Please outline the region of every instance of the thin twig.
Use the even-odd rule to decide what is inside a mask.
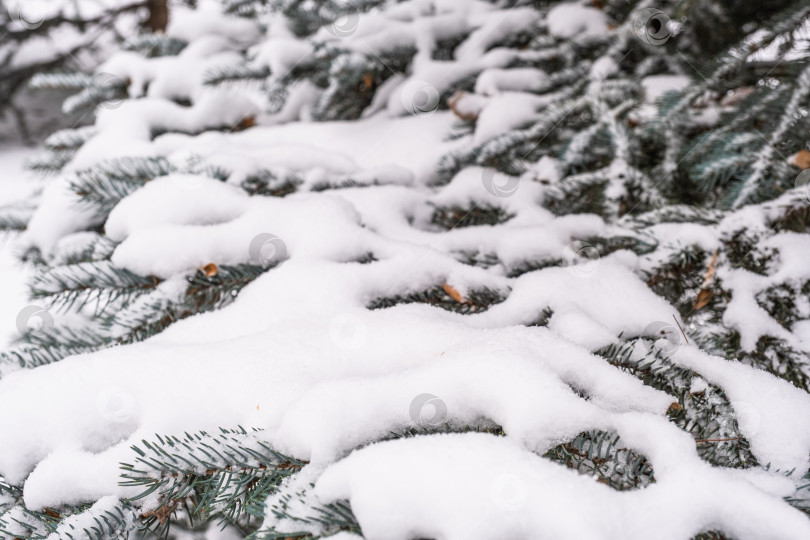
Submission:
[[[687,344],[689,344],[688,338],[687,337],[683,329],[677,320],[677,319],[675,316],[675,314],[673,314],[673,319],[675,320],[676,324],[680,330]]]

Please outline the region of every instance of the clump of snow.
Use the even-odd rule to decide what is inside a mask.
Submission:
[[[516,128],[531,124],[535,117],[535,112],[553,101],[553,96],[538,96],[533,94],[518,92],[504,92],[490,99],[478,115],[478,120],[474,137],[474,143],[482,143],[496,136]]]
[[[618,71],[618,66],[615,60],[608,56],[604,56],[593,63],[590,70],[590,75],[591,79],[596,80],[606,79]]]
[[[536,92],[542,89],[548,82],[548,76],[544,71],[534,68],[515,68],[511,69],[486,69],[476,78],[475,93],[486,95],[492,95],[502,91],[525,92]]]
[[[690,81],[688,77],[680,75],[655,75],[642,78],[641,83],[645,92],[645,104],[641,107],[631,113],[631,118],[639,122],[643,122],[651,120],[656,117],[657,111],[656,103],[669,92],[676,92],[681,90],[687,86]]]
[[[603,12],[595,8],[572,2],[559,4],[549,10],[546,20],[550,34],[559,38],[580,38],[604,35],[608,30],[606,17]]]
[[[690,81],[688,77],[677,75],[657,75],[645,77],[641,81],[645,91],[645,96],[648,102],[653,103],[668,92],[677,91],[682,89],[688,85]]]
[[[225,37],[231,40],[250,44],[261,36],[260,30],[256,22],[242,17],[223,17],[218,6],[203,2],[199,9],[185,9],[181,6],[177,7],[172,14],[166,34],[170,36],[190,41],[212,35]]]
[[[172,175],[159,178],[148,183],[141,189],[122,200],[112,211],[105,224],[105,233],[112,240],[120,242],[136,231],[174,223],[190,225],[211,225],[228,221],[241,215],[248,203],[248,196],[244,191],[216,180],[196,175]],[[150,208],[148,213],[143,212],[143,208]]]

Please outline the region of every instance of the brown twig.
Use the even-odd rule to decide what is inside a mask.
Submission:
[[[675,314],[673,314],[673,319],[675,320],[676,324],[680,330],[687,344],[689,344],[688,338],[687,337],[683,329],[677,320],[677,319],[675,316]]]

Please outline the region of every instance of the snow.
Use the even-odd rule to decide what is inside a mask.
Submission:
[[[410,422],[410,401],[426,392],[440,397],[451,422],[474,423],[483,417],[505,427],[511,443],[539,452],[588,428],[630,429],[622,419],[630,412],[652,423],[675,399],[644,386],[565,339],[577,340],[582,323],[601,330],[588,337],[591,347],[602,345],[620,332],[640,334],[651,320],[668,320],[673,311],[626,268],[632,257],[601,258],[594,273],[581,275],[573,268],[549,268],[512,280],[510,299],[479,315],[464,317],[417,305],[368,312],[362,308],[370,293],[403,286],[394,269],[422,270],[407,281],[417,288],[428,276],[455,275],[461,285],[489,278],[416,246],[391,251],[379,237],[357,226],[357,216],[340,196],[303,194],[279,200],[257,199],[257,223],[272,223],[289,248],[290,259],[248,286],[229,309],[181,321],[147,342],[71,358],[31,371],[17,371],[0,380],[0,410],[37,395],[37,405],[0,418],[0,429],[11,436],[0,443],[0,470],[12,482],[27,477],[25,497],[31,507],[129,494],[112,473],[133,443],[150,435],[237,425],[262,426],[277,449],[326,466],[358,446]],[[681,347],[672,358],[724,387],[733,403],[749,403],[759,414],[759,421],[740,424],[759,459],[781,468],[806,467],[810,436],[804,421],[810,413],[810,399],[788,384],[753,368],[703,355]],[[229,260],[221,241],[207,245],[217,232],[188,236],[174,232],[175,222],[134,230],[115,252],[114,261],[138,272],[168,276],[203,262]],[[682,433],[673,425],[664,423],[648,435],[635,435],[653,461]],[[545,304],[561,314],[554,326],[562,338],[545,329],[511,326],[530,319]],[[732,474],[702,469],[692,478],[714,491],[729,483]],[[385,257],[379,264],[358,266],[339,262],[370,248]],[[754,499],[770,508],[774,501],[748,487],[754,495],[739,498],[745,511]],[[183,373],[184,384],[165,393],[154,380],[172,381],[175,373]],[[247,242],[234,241],[238,234],[222,234],[246,260]],[[374,531],[374,521],[357,507],[363,529]],[[214,401],[195,399],[203,390],[220,396]],[[145,234],[139,248],[127,242]],[[571,388],[587,392],[588,400],[581,399]],[[217,391],[228,386],[241,389],[235,393]],[[280,229],[299,219],[297,228]],[[690,475],[677,474],[677,485]],[[40,419],[40,408],[52,411]],[[228,357],[228,370],[218,367]],[[218,244],[221,251],[204,254]],[[318,222],[331,227],[328,235]],[[417,268],[405,261],[418,259]]]
[[[672,356],[672,360],[689,368],[722,387],[736,409],[744,410],[746,420],[740,423],[740,429],[750,442],[752,450],[763,463],[771,463],[774,467],[789,471],[794,468],[806,470],[808,457],[807,446],[810,442],[810,431],[807,427],[806,415],[810,413],[810,403],[807,398],[807,393],[763,371],[750,368],[734,361],[711,356],[694,347],[678,347]]]
[[[544,71],[534,68],[515,68],[513,69],[487,69],[481,72],[476,80],[475,91],[477,94],[492,95],[502,91],[519,91],[536,92],[542,89],[548,82],[548,76]]]
[[[254,66],[267,66],[273,75],[278,76],[285,76],[296,65],[310,57],[314,51],[312,44],[306,41],[292,38],[291,36],[286,35],[268,39],[257,47],[253,61]]]
[[[536,26],[540,18],[539,14],[535,9],[521,7],[501,11],[495,14],[487,14],[486,21],[473,31],[467,39],[456,49],[455,58],[460,61],[485,56],[485,52],[493,45],[507,36],[529,30]]]
[[[128,90],[131,97],[140,97],[146,93],[151,97],[161,97],[169,99],[190,99],[194,101],[202,97],[198,81],[208,72],[240,62],[241,58],[235,45],[222,36],[207,36],[192,43],[176,56],[152,58],[145,58],[138,53],[123,51],[118,53],[99,66],[95,72],[102,74],[109,74],[119,79],[129,81]]]
[[[538,96],[530,93],[514,92],[504,92],[490,99],[479,113],[474,139],[475,143],[480,144],[496,136],[516,128],[528,125],[534,120],[536,111],[547,105],[553,101],[553,96]]]
[[[583,38],[604,35],[607,31],[607,19],[603,12],[592,7],[571,2],[558,4],[549,10],[546,20],[551,35],[560,38]]]
[[[211,164],[233,164],[239,162],[243,168],[246,157],[258,163],[248,171],[242,171],[243,176],[260,168],[283,167],[292,171],[305,168],[311,173],[323,169],[347,176],[360,168],[390,174],[404,169],[420,180],[432,174],[437,160],[452,144],[438,144],[450,125],[448,113],[436,113],[429,123],[408,117],[390,124],[378,116],[362,122],[336,123],[324,129],[313,130],[309,125],[296,123],[255,129],[242,133],[205,133],[197,137],[167,135],[149,143],[149,126],[167,125],[172,115],[183,123],[198,118],[214,125],[231,123],[247,113],[238,113],[238,104],[229,101],[228,107],[217,107],[229,97],[222,95],[208,100],[207,105],[198,113],[169,103],[145,100],[127,101],[118,109],[102,111],[110,116],[109,124],[101,115],[98,124],[109,129],[93,138],[80,150],[71,166],[74,171],[88,166],[101,156],[169,154],[169,158],[184,163],[193,155],[210,157]],[[65,176],[47,186],[43,199],[26,232],[26,240],[46,251],[51,248],[61,235],[81,230],[97,222],[93,212],[75,204],[69,188],[70,176]],[[402,166],[410,161],[410,156],[418,154],[426,157],[415,168],[391,169],[392,165]],[[218,122],[207,113],[208,109],[231,115],[227,121]],[[366,151],[356,152],[358,141],[369,143]],[[408,141],[408,152],[402,152],[402,141]],[[133,141],[133,134],[139,132],[144,135]],[[188,128],[193,131],[194,123],[187,123]],[[124,127],[118,122],[122,118],[126,120]],[[238,146],[237,154],[229,151]],[[319,178],[314,177],[309,182],[315,183]],[[137,143],[126,148],[125,143]]]
[[[606,56],[599,59],[592,64],[590,71],[590,77],[594,80],[600,80],[605,79],[614,74],[618,71],[618,67],[614,59],[608,56]]]
[[[99,223],[99,219],[91,208],[83,208],[75,204],[74,194],[69,187],[69,180],[60,178],[48,184],[44,189],[40,200],[40,204],[29,223],[21,242],[37,246],[45,252],[49,252],[61,237],[83,230]]]
[[[665,454],[650,454],[658,481],[643,490],[617,493],[593,480],[545,460],[510,439],[480,434],[439,435],[379,443],[356,452],[321,475],[312,493],[316,500],[326,502],[347,498],[367,537],[389,540],[422,537],[481,540],[499,537],[565,539],[598,538],[622,540],[657,538],[664,540],[690,538],[703,530],[719,527],[733,535],[753,539],[801,539],[810,534],[810,524],[800,511],[787,507],[742,478],[712,469],[698,460],[691,439],[683,433],[671,435],[664,420],[627,415],[622,435],[632,445],[656,433],[666,439]],[[675,449],[689,457],[672,459]]]
[[[304,257],[318,256],[338,259],[346,256],[346,247],[339,240],[360,245],[364,235],[357,223],[357,216],[349,206],[326,198],[302,195],[290,199],[286,204],[274,199],[247,199],[244,213],[235,219],[224,223],[195,225],[185,222],[160,226],[153,223],[135,230],[116,248],[112,258],[114,264],[143,275],[152,275],[165,279],[177,274],[215,261],[225,265],[250,262],[252,241],[266,232],[281,238],[289,254]]]
[[[765,249],[775,249],[779,255],[774,271],[765,277],[742,269],[721,272],[721,276],[728,282],[730,290],[734,291],[734,295],[725,313],[724,322],[738,330],[745,350],[754,350],[758,339],[764,335],[768,335],[785,338],[789,343],[797,345],[796,338],[788,331],[771,318],[767,314],[756,302],[755,297],[761,292],[779,283],[790,283],[801,284],[810,279],[810,271],[807,266],[804,255],[809,247],[807,238],[799,234],[787,232],[774,235],[760,244]],[[798,297],[797,312],[801,309],[802,297]]]
[[[791,339],[790,333],[769,316],[767,312],[757,303],[755,297],[758,292],[766,288],[765,284],[769,280],[764,280],[758,275],[743,269],[730,271],[726,270],[720,272],[719,275],[733,295],[728,307],[723,315],[723,321],[725,325],[736,329],[740,332],[742,349],[748,351],[756,350],[757,341],[761,335],[771,335],[782,338]]]
[[[14,255],[19,248],[18,239],[12,234],[0,233],[0,296],[2,300],[0,306],[0,349],[5,349],[18,336],[17,321],[18,312],[29,304],[25,288],[25,281],[28,270],[22,266]],[[17,146],[0,147],[0,169],[3,173],[0,183],[0,207],[13,203],[33,194],[38,184],[29,174],[24,172],[24,163],[36,153],[34,149]]]
[[[632,337],[658,338],[662,327],[686,326],[677,309],[648,287],[645,274],[673,249],[692,245],[712,254],[741,225],[763,230],[780,200],[737,212],[712,229],[693,223],[660,223],[638,232],[626,222],[610,225],[596,215],[557,216],[540,206],[564,174],[560,160],[544,155],[519,177],[468,165],[441,187],[431,188],[440,158],[455,150],[468,150],[533,121],[561,95],[543,92],[550,76],[540,69],[512,66],[533,53],[492,47],[507,37],[546,26],[554,39],[599,40],[611,30],[603,11],[577,2],[553,6],[544,21],[534,8],[497,9],[487,2],[407,2],[365,14],[355,32],[341,38],[323,27],[316,37],[367,55],[410,44],[420,51],[409,72],[387,79],[359,121],[311,123],[308,118],[323,91],[308,83],[299,84],[279,112],[266,112],[253,89],[213,88],[200,82],[212,70],[242,61],[239,51],[252,44],[250,63],[271,69],[270,84],[316,50],[279,23],[269,25],[270,39],[261,43],[259,25],[208,10],[179,12],[166,34],[191,42],[179,57],[147,58],[118,52],[97,70],[128,80],[131,100],[98,110],[95,134],[45,190],[21,245],[39,247],[51,264],[98,239],[97,226],[115,244],[110,262],[118,267],[162,280],[147,299],[169,301],[183,294],[185,278],[206,265],[260,264],[269,268],[223,309],[187,318],[145,341],[78,355],[28,371],[5,366],[0,385],[0,476],[24,487],[24,501],[31,510],[93,501],[95,511],[110,509],[139,490],[119,484],[119,463],[132,460],[132,446],[159,433],[184,433],[240,425],[254,427],[274,449],[310,463],[283,486],[322,503],[348,499],[366,538],[391,539],[422,537],[454,539],[528,538],[685,539],[715,527],[746,539],[810,538],[810,521],[784,501],[810,464],[810,396],[788,382],[748,365],[711,355],[690,344],[664,339],[639,345],[693,371],[690,391],[721,387],[761,468],[744,471],[711,467],[698,456],[693,437],[665,417],[679,397],[654,388],[592,353]],[[716,274],[731,294],[722,324],[738,332],[744,350],[751,351],[764,334],[810,350],[810,330],[805,321],[784,329],[758,305],[756,296],[775,284],[810,280],[807,236],[786,232],[771,236],[757,247],[779,253],[765,276],[725,265]],[[540,456],[586,430],[611,431],[652,462],[655,483],[623,494]],[[78,204],[69,184],[82,169],[119,156],[162,156],[174,169],[123,198],[105,218]],[[481,313],[461,315],[419,303],[369,311],[371,301],[448,285],[463,298],[484,287],[504,298]],[[446,206],[497,206],[510,218],[502,224],[445,229],[433,222],[434,210]],[[250,196],[239,186],[262,172],[301,179],[297,191],[284,197]],[[379,442],[392,432],[439,421],[454,427],[502,428],[505,434],[445,434]],[[646,240],[662,249],[646,256],[622,249],[603,255],[586,240],[609,232]],[[644,79],[645,104],[633,113],[649,120],[656,99],[687,84],[685,78],[655,76]],[[617,176],[631,173],[622,145],[606,170],[612,194],[624,192]],[[442,95],[468,76],[475,76],[474,93],[458,93],[453,112],[438,110]],[[587,67],[592,88],[617,73],[608,54]],[[431,59],[437,41],[468,33],[449,61]],[[476,122],[472,133],[451,141],[458,114]],[[464,264],[460,253],[498,258],[491,268]],[[349,180],[369,185],[320,191],[315,186]],[[546,267],[516,275],[527,262]],[[531,326],[550,310],[547,327]],[[370,252],[377,259],[368,265],[356,262]],[[300,530],[300,524],[279,521],[275,525]],[[344,531],[332,538],[358,538]],[[250,130],[235,129],[249,118]],[[190,99],[188,108],[170,100]],[[62,524],[81,526],[81,517]]]
[[[0,309],[0,326],[3,330],[0,340],[0,345],[4,349],[10,345],[11,341],[19,336],[17,328],[18,311],[28,305],[25,287],[25,269],[13,257],[15,247],[13,238],[5,237],[0,239],[0,281],[3,285],[2,290],[3,305]]]
[[[148,183],[141,189],[122,200],[112,211],[105,224],[105,234],[114,241],[120,242],[135,232],[168,224],[209,225],[226,222],[239,216],[248,204],[248,195],[242,190],[217,180],[189,174],[185,175],[178,174],[158,178]],[[151,210],[147,213],[143,212],[144,207]]]
[[[646,98],[649,102],[653,103],[661,97],[667,92],[681,90],[689,84],[689,78],[679,75],[658,75],[643,78],[641,82],[645,90],[645,94]]]
[[[636,110],[631,113],[631,118],[639,122],[649,121],[655,118],[657,111],[655,104],[664,96],[669,92],[676,92],[685,88],[691,82],[688,77],[681,75],[655,75],[642,78],[641,83],[645,93],[645,105]]]
[[[247,19],[238,17],[223,17],[216,5],[204,1],[197,10],[177,6],[173,11],[173,15],[170,19],[166,32],[168,36],[179,38],[189,42],[212,36],[222,36],[234,41],[249,44],[259,38],[261,34],[257,24]]]
[[[765,276],[743,268],[733,268],[723,265],[718,268],[716,277],[722,280],[724,288],[731,293],[723,317],[723,326],[739,332],[742,350],[750,352],[756,350],[758,340],[765,335],[783,339],[793,347],[803,348],[798,337],[771,317],[758,303],[757,296],[764,291],[779,284],[792,283],[800,286],[810,278],[805,255],[810,246],[805,235],[789,232],[783,232],[769,236],[756,244],[759,250],[772,251],[777,255]],[[767,223],[774,209],[781,207],[791,195],[787,195],[770,202],[759,205],[752,205],[723,219],[716,227],[706,227],[691,223],[663,223],[654,225],[645,229],[657,243],[679,250],[689,246],[699,248],[708,253],[712,253],[719,248],[723,239],[742,229],[746,229],[754,234],[767,229]],[[639,258],[639,268],[649,269],[662,262],[656,252]],[[800,314],[804,308],[803,298],[798,297],[796,311]]]

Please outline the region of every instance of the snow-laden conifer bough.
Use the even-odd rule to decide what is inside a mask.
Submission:
[[[195,11],[174,5],[167,33],[133,38],[90,76],[39,74],[31,83],[37,89],[72,86],[81,91],[65,103],[66,111],[96,110],[94,125],[53,134],[36,166],[54,172],[34,199],[0,210],[0,225],[20,231],[21,256],[36,266],[30,305],[19,312],[20,341],[0,357],[0,536],[7,538],[113,538],[168,533],[176,538],[484,539],[810,539],[810,257],[808,167],[810,72],[804,36],[810,5],[782,0],[763,6],[737,2],[490,2],[482,0],[415,0],[354,2],[199,1]]]

